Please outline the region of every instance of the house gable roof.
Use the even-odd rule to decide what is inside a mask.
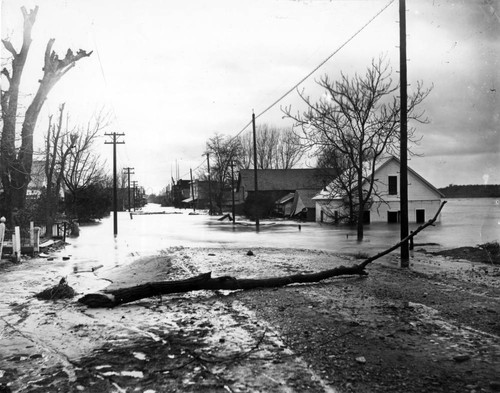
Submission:
[[[408,166],[408,172],[412,174],[414,176],[424,184],[430,189],[437,194],[442,198],[446,196],[441,192],[429,182],[416,172]],[[401,162],[398,158],[394,156],[391,156],[388,158],[383,162],[378,165],[377,166],[375,170],[375,174],[390,163],[391,161],[395,161],[398,166],[400,166]]]
[[[293,193],[289,193],[283,197],[279,199],[274,203],[278,205],[280,204],[284,204],[294,199],[295,193],[291,192]]]
[[[292,208],[291,216],[298,214],[305,208],[310,209],[315,208],[316,203],[312,198],[318,193],[318,189],[303,189],[301,190],[297,190],[294,195],[295,195]]]
[[[300,199],[306,208],[315,208],[315,202],[312,198],[317,194],[318,190],[316,189],[304,189],[302,190],[297,190],[296,193],[296,197]]]
[[[334,169],[327,169],[309,168],[307,169],[259,169],[257,175],[259,191],[294,191],[298,189],[303,189],[307,188],[319,190],[329,183],[336,173]],[[247,191],[255,191],[254,176],[254,169],[244,169],[239,171],[238,182],[238,192],[242,186]]]
[[[435,187],[433,185],[412,169],[408,166],[408,172],[410,173],[429,188],[429,189],[435,193],[441,198],[445,197],[443,193],[442,193]],[[328,186],[324,189],[313,197],[313,200],[328,200],[341,199],[342,195],[338,194],[334,195],[331,195],[331,188],[330,191]],[[396,157],[391,155],[382,162],[377,164],[375,170],[375,178],[377,173],[392,162],[395,162],[399,168],[401,161]]]

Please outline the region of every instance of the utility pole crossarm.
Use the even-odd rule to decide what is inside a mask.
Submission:
[[[108,144],[125,144],[125,142],[123,141],[118,141],[118,138],[125,135],[124,133],[118,133],[112,132],[114,133],[106,133],[103,135],[107,136],[111,136],[113,140],[109,141],[106,141],[103,143]]]

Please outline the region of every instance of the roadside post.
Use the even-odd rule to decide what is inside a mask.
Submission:
[[[13,253],[15,261],[15,262],[19,262],[20,261],[21,253],[21,243],[20,228],[19,226],[15,226],[14,230],[14,234],[12,240]]]
[[[32,221],[30,221],[30,229],[29,233],[30,237],[30,246],[33,247],[34,245],[34,234],[35,236],[34,229],[34,222]]]
[[[6,221],[5,217],[1,217],[0,220],[0,261],[2,256],[3,250],[3,245],[5,233],[5,221]]]
[[[33,249],[33,253],[39,253],[40,247],[40,234],[41,228],[39,227],[34,227],[33,232],[33,245],[32,243]]]

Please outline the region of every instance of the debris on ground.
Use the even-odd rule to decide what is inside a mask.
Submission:
[[[76,293],[73,288],[68,285],[66,278],[62,278],[58,284],[50,288],[48,288],[36,294],[35,297],[41,300],[54,300],[65,299],[75,297]]]

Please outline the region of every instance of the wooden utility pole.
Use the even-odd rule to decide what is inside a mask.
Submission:
[[[197,211],[196,210],[195,206],[194,189],[193,178],[192,174],[192,170],[190,167],[190,171],[191,187],[191,196],[192,200],[193,212]]]
[[[400,140],[400,209],[401,216],[400,229],[400,238],[403,239],[407,238],[409,230],[408,217],[408,171],[407,162],[408,158],[407,149],[407,73],[406,36],[406,7],[405,0],[399,0],[400,32],[400,127],[401,131]],[[401,243],[401,256],[400,267],[409,267],[409,243],[407,239]]]
[[[255,115],[253,112],[252,115],[253,139],[254,161],[254,189],[255,187],[254,194],[254,207],[256,226],[256,230],[259,231],[259,217],[258,194],[257,161],[257,153],[256,134]]]
[[[231,159],[231,178],[232,196],[232,219],[234,225],[235,223],[235,200],[234,181],[234,163]]]
[[[105,141],[105,144],[113,144],[113,213],[114,211],[113,220],[113,227],[114,235],[116,236],[118,232],[117,215],[117,173],[116,150],[116,144],[122,144],[126,143],[122,141],[118,141],[119,136],[124,136],[124,133],[119,134],[115,132],[111,133],[105,133],[105,136],[109,136],[113,139],[110,141]]]
[[[135,168],[127,167],[125,168],[124,169],[125,173],[127,173],[128,195],[128,210],[130,213],[131,209],[131,198],[130,189],[131,191],[130,184],[130,175],[135,173],[131,172]]]
[[[138,181],[132,181],[133,191],[132,195],[133,197],[133,203],[132,201],[133,206],[133,210],[135,211],[136,205],[136,192],[138,185]]]
[[[209,153],[207,152],[206,154],[207,158],[208,176],[209,195],[209,215],[212,215],[213,211],[212,206],[212,200],[211,183],[210,164],[209,157]]]

